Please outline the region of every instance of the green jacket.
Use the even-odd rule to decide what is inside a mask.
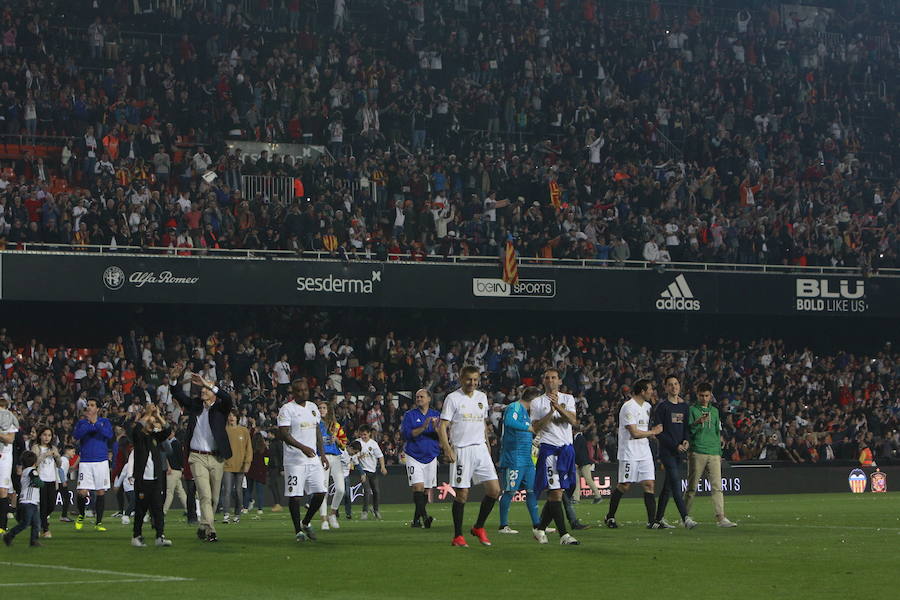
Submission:
[[[690,446],[690,451],[700,454],[721,455],[721,443],[720,434],[721,426],[718,409],[711,405],[705,408],[698,404],[693,404],[689,410]],[[711,415],[705,423],[694,424],[705,411]]]

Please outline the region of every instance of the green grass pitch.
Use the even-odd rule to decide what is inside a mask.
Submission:
[[[437,520],[432,530],[408,528],[411,505],[383,506],[384,521],[341,521],[341,530],[318,532],[319,541],[296,544],[286,513],[264,515],[257,521],[246,515],[240,524],[217,524],[221,542],[216,545],[203,544],[173,509],[167,533],[176,545],[167,549],[130,547],[130,529],[109,518],[107,533],[97,533],[89,525],[80,533],[71,525],[53,522],[53,537],[40,548],[29,548],[26,531],[8,548],[0,546],[0,597],[53,599],[114,597],[350,599],[461,598],[609,598],[613,597],[704,598],[803,598],[892,597],[900,587],[900,498],[895,494],[846,494],[725,497],[727,512],[740,527],[726,530],[714,527],[709,498],[698,498],[692,514],[702,524],[694,530],[645,530],[643,502],[636,498],[625,498],[620,506],[618,531],[597,527],[608,505],[578,504],[579,516],[593,527],[577,534],[582,546],[559,547],[557,534],[550,535],[550,545],[540,546],[531,538],[525,506],[516,503],[511,510],[511,522],[520,535],[498,535],[496,509],[487,525],[494,547],[482,547],[469,535],[469,549],[451,548],[452,531],[449,502],[428,507]],[[470,524],[477,514],[477,503],[469,503],[465,520]],[[146,539],[152,544],[152,529],[145,527]],[[670,503],[669,518],[678,516]]]

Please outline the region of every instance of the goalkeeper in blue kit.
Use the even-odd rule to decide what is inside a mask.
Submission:
[[[532,445],[534,436],[529,413],[532,400],[542,394],[541,390],[535,387],[528,387],[524,391],[520,400],[509,404],[503,412],[500,461],[500,481],[504,491],[500,499],[500,533],[515,534],[519,532],[510,527],[509,522],[510,507],[515,491],[524,490],[533,528],[537,527],[540,522],[537,505],[537,499],[534,492],[535,468],[532,456]]]

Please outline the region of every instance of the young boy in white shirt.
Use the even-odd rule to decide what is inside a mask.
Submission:
[[[361,519],[364,520],[368,519],[368,509],[370,497],[373,510],[374,519],[382,520],[379,509],[380,487],[380,480],[379,475],[386,476],[387,472],[382,451],[379,445],[371,437],[372,430],[369,426],[365,425],[359,429],[360,438],[356,440],[349,446],[348,451],[360,468],[360,474],[364,489],[363,509]]]

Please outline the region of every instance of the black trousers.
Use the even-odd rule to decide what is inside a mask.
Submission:
[[[193,479],[183,479],[182,484],[183,482],[187,497],[187,505],[186,507],[187,519],[189,523],[196,523],[198,518],[196,512],[196,485]]]
[[[53,482],[46,482],[40,489],[40,513],[41,531],[45,532],[49,531],[49,516],[54,510],[56,502],[57,488],[57,484]]]
[[[150,512],[153,527],[156,531],[157,537],[164,536],[164,520],[163,507],[165,496],[165,481],[136,479],[134,492],[136,508],[133,523],[133,537],[140,537],[142,533],[143,520],[146,513]]]
[[[681,488],[682,475],[681,474],[681,458],[676,456],[660,454],[660,460],[664,467],[664,471],[665,477],[658,501],[657,514],[657,519],[662,519],[664,515],[669,498],[672,497],[683,520],[688,515]]]

